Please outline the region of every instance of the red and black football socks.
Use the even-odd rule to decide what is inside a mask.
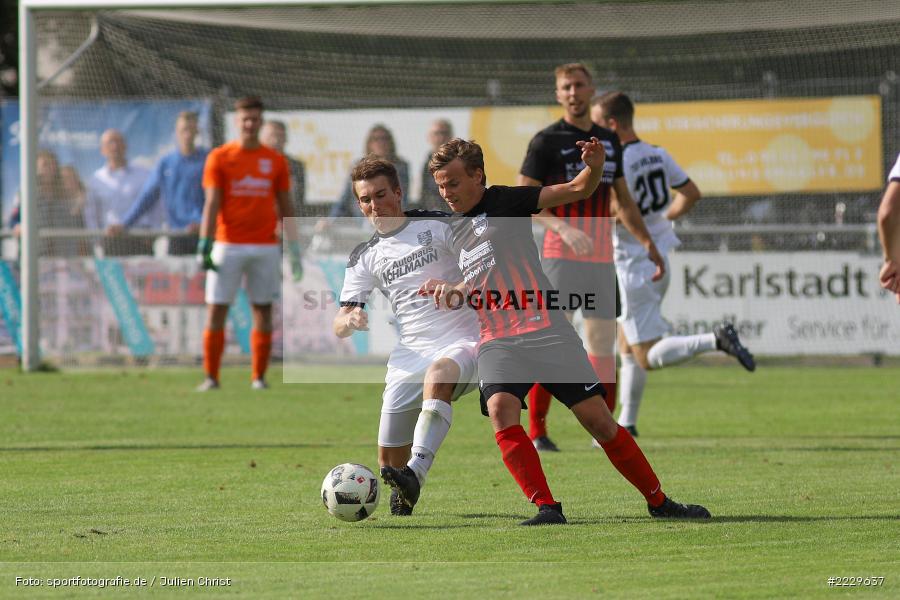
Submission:
[[[549,489],[537,452],[522,426],[517,424],[495,433],[495,439],[500,449],[504,463],[528,499],[539,506],[546,504],[556,504]]]
[[[655,473],[641,450],[634,440],[629,432],[620,425],[614,438],[608,442],[601,444],[611,463],[647,500],[648,504],[655,507],[662,504],[666,496],[662,491],[660,483]]]

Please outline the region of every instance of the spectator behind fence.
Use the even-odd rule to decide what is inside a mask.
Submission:
[[[38,230],[55,229],[75,229],[84,228],[83,203],[68,189],[56,156],[53,152],[46,150],[38,150],[36,164],[37,187],[36,208]],[[83,239],[59,237],[50,238],[42,236],[39,245],[40,256],[66,257],[84,255],[87,247]],[[17,239],[21,236],[21,207],[18,197],[10,218],[9,225]],[[75,172],[76,181],[80,182]]]
[[[77,215],[78,213],[82,228],[84,225],[84,212],[86,200],[86,188],[75,166],[73,165],[65,165],[60,168],[63,190],[66,197],[70,205],[70,211]]]
[[[105,231],[111,226],[122,224],[149,175],[149,171],[138,165],[129,164],[127,157],[127,143],[121,132],[115,129],[108,129],[101,135],[100,152],[106,160],[105,165],[93,173],[89,180],[85,218],[87,226],[91,229]],[[152,254],[152,238],[123,238],[114,236],[105,238],[103,245],[105,256]],[[161,229],[163,219],[161,206],[157,205],[133,224],[134,229]]]
[[[433,153],[439,150],[442,145],[454,137],[452,125],[447,119],[436,119],[430,126],[427,134],[427,138],[430,148],[423,165],[422,172],[422,188],[418,208],[437,211],[447,211],[447,204],[440,195],[429,169],[428,164]]]
[[[169,255],[192,255],[196,249],[204,199],[202,184],[203,169],[209,149],[196,146],[195,142],[198,131],[198,113],[184,110],[177,117],[175,127],[176,148],[162,157],[155,166],[137,198],[120,223],[107,225],[107,233],[114,236],[122,234],[126,229],[132,227],[151,211],[159,209],[160,198],[164,207],[168,226],[172,230],[185,232],[191,235],[170,238],[168,250]]]
[[[305,202],[305,166],[303,162],[293,158],[284,151],[287,141],[287,129],[284,122],[277,120],[265,120],[260,133],[260,140],[262,144],[279,152],[286,158],[289,168],[291,183],[291,198],[294,209],[294,215],[298,217],[310,216],[310,212],[307,208]]]
[[[364,157],[368,156],[387,160],[394,164],[397,171],[401,189],[404,196],[409,190],[409,170],[408,163],[397,156],[395,142],[392,134],[388,128],[381,124],[376,124],[369,130],[364,147]],[[338,201],[332,206],[327,219],[320,220],[317,224],[316,231],[321,232],[328,228],[331,220],[341,217],[361,217],[356,206],[356,200],[353,193],[349,173],[342,192]],[[352,163],[357,164],[359,159]]]

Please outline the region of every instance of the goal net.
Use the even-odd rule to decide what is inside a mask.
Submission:
[[[393,157],[404,168],[404,194],[410,206],[442,207],[423,168],[430,151],[428,129],[440,120],[457,135],[483,144],[490,184],[514,184],[530,137],[563,114],[553,95],[555,66],[580,61],[592,70],[597,91],[625,90],[637,103],[636,128],[644,140],[666,147],[704,193],[704,199],[677,227],[684,246],[673,257],[670,313],[675,331],[696,332],[723,318],[735,319],[762,354],[897,352],[900,327],[888,314],[871,273],[878,266],[871,224],[886,174],[900,150],[900,4],[886,0],[676,1],[660,2],[475,3],[270,6],[250,1],[241,9],[139,8],[35,11],[36,40],[29,50],[37,59],[39,113],[36,218],[40,229],[39,306],[42,357],[60,365],[197,363],[204,321],[203,277],[190,254],[191,234],[157,201],[121,235],[107,235],[111,216],[92,212],[92,183],[108,163],[101,147],[106,131],[116,129],[125,143],[131,194],[176,145],[175,125],[185,110],[198,116],[197,146],[210,148],[234,136],[230,110],[235,98],[251,94],[264,98],[267,119],[284,124],[284,152],[299,166],[292,179],[304,245],[315,242],[316,278],[338,291],[351,235],[322,236],[323,222],[347,193],[349,166],[367,151],[377,125],[392,137]],[[17,206],[19,105],[14,98],[2,100],[2,260],[0,271],[0,352],[19,353]],[[330,322],[305,320],[296,307],[278,306],[274,354],[284,353],[284,337],[302,338],[306,351],[334,352]],[[249,305],[240,295],[231,312],[226,356],[242,361],[248,352]],[[360,361],[383,362],[384,342],[375,351],[352,348]],[[280,335],[281,316],[297,330]],[[131,197],[114,198],[126,212]]]

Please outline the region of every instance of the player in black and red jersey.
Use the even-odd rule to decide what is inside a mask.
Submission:
[[[532,137],[520,173],[518,185],[545,186],[569,182],[584,168],[578,143],[595,138],[602,144],[606,156],[600,183],[594,193],[580,201],[551,208],[543,208],[535,218],[546,228],[542,254],[542,265],[551,282],[563,295],[588,290],[600,290],[593,310],[581,306],[589,359],[596,375],[604,385],[610,413],[615,409],[616,389],[615,360],[616,318],[620,312],[618,291],[612,253],[612,217],[616,216],[635,238],[645,246],[649,259],[658,266],[654,281],[664,274],[664,262],[644,224],[639,211],[629,193],[622,169],[622,147],[615,133],[592,122],[590,114],[590,103],[595,91],[589,69],[583,63],[567,63],[555,69],[555,99],[564,109],[564,117]],[[550,392],[536,384],[529,393],[529,434],[536,448],[542,451],[557,451],[557,446],[547,437],[546,418],[550,403]]]
[[[603,399],[603,391],[574,328],[564,316],[566,298],[552,287],[541,267],[531,232],[531,219],[524,219],[542,209],[577,201],[593,193],[601,179],[605,155],[598,139],[578,143],[585,168],[569,182],[540,188],[493,186],[486,189],[483,152],[476,143],[455,139],[441,146],[428,163],[440,193],[453,211],[450,220],[453,247],[464,278],[462,282],[428,280],[419,292],[433,295],[437,305],[456,309],[464,302],[478,313],[481,331],[478,365],[482,412],[490,417],[504,462],[528,499],[539,506],[539,513],[522,525],[561,524],[567,521],[550,491],[536,450],[519,422],[524,398],[534,381],[542,384],[574,413],[581,424],[602,446],[613,465],[644,495],[653,517],[708,518],[710,513],[702,506],[678,504],[666,497],[652,468],[630,434],[614,421]]]

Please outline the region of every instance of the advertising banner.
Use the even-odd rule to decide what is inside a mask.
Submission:
[[[877,280],[882,261],[876,256],[865,256],[849,253],[676,253],[671,254],[671,283],[663,304],[663,314],[671,323],[674,334],[690,334],[709,331],[716,321],[731,320],[752,352],[763,355],[847,355],[869,353],[900,355],[900,308],[893,297],[883,292]]]
[[[740,100],[669,103],[642,103],[636,105],[635,128],[642,140],[665,147],[705,194],[712,196],[778,194],[796,192],[875,191],[883,187],[881,100],[879,95],[825,98]],[[472,110],[470,134],[484,146],[487,172],[490,182],[508,185],[515,183],[529,141],[534,134],[562,116],[561,107],[481,107]]]
[[[101,155],[99,145],[102,132],[112,127],[121,131],[128,145],[128,157],[131,162],[151,169],[160,157],[175,148],[174,131],[176,118],[179,112],[187,110],[198,112],[200,132],[197,140],[199,145],[209,147],[211,140],[211,102],[207,100],[162,100],[148,101],[47,102],[42,105],[38,136],[38,147],[55,153],[61,166],[70,165],[74,166],[82,180],[86,181],[94,171],[103,165],[105,160]],[[0,159],[2,163],[0,174],[0,211],[5,225],[19,187],[19,106],[17,101],[1,101],[0,106],[0,132]]]
[[[9,264],[4,261],[0,260],[0,315],[3,319],[0,323],[0,346],[4,345],[4,338],[9,337],[14,344],[17,353],[21,355],[22,350],[21,339],[21,297],[16,279]]]
[[[671,281],[662,309],[674,335],[685,335],[710,331],[716,322],[732,321],[750,349],[757,355],[840,355],[871,354],[900,355],[900,306],[878,286],[879,257],[844,253],[674,253],[670,257]],[[161,259],[137,258],[108,261],[106,267],[91,259],[45,259],[40,262],[42,287],[41,342],[44,355],[63,364],[90,364],[102,356],[128,355],[184,358],[200,356],[206,311],[203,297],[204,275],[192,257]],[[281,300],[273,307],[275,356],[309,356],[340,364],[344,357],[384,359],[399,339],[390,302],[380,294],[373,294],[367,307],[370,329],[341,340],[334,335],[331,323],[338,310],[337,297],[342,284],[346,256],[308,254],[304,260],[304,279],[297,285],[288,278],[283,283]],[[7,264],[0,262],[0,345],[14,352],[18,341],[18,287]],[[232,320],[228,329],[229,355],[247,352],[239,324]],[[116,292],[108,294],[112,279]],[[291,273],[286,263],[282,272]]]
[[[131,352],[136,357],[145,357],[153,354],[155,349],[147,330],[137,304],[128,287],[121,263],[114,259],[95,259],[95,268],[109,303],[112,307],[120,328],[121,333]]]
[[[883,185],[881,100],[879,96],[697,102],[638,105],[635,128],[646,141],[666,148],[707,195],[777,194],[791,192],[827,192],[879,190]]]
[[[205,275],[193,257],[135,257],[118,259],[64,258],[43,258],[40,262],[41,304],[39,317],[42,352],[51,360],[63,366],[119,364],[112,359],[130,357],[192,364],[202,353],[202,342],[207,310],[204,300]],[[284,296],[273,305],[273,356],[281,356],[284,348],[298,354],[320,354],[327,356],[365,355],[370,352],[383,356],[388,354],[397,337],[378,333],[378,343],[372,345],[335,338],[330,323],[338,309],[336,292],[331,291],[330,282],[339,263],[340,271],[336,284],[341,285],[346,259],[327,258],[322,261],[307,256],[303,281],[296,285],[288,277],[283,286]],[[11,354],[19,351],[20,297],[13,264],[0,260],[0,353]],[[242,290],[231,309],[226,339],[228,356],[248,354],[251,323],[250,304]],[[387,332],[387,317],[375,316],[386,324],[381,327]],[[286,264],[283,272],[291,273]],[[389,315],[389,306],[382,311]]]

